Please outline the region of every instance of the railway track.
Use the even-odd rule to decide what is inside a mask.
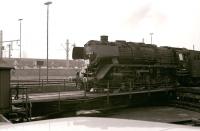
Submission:
[[[170,102],[170,105],[173,106],[186,109],[198,112],[200,112],[200,103],[194,103],[186,101],[174,100]]]
[[[182,88],[178,88],[176,92],[176,98],[173,100],[171,100],[170,105],[175,106],[180,108],[184,108],[190,110],[200,112],[200,87],[180,87]]]
[[[35,80],[17,81],[13,81],[12,80],[11,87],[21,86],[26,87],[30,90],[29,94],[30,92],[37,93],[39,92],[35,91],[36,90],[42,91],[42,93],[49,92],[57,91],[62,92],[70,91],[71,90],[67,87],[73,87],[71,88],[78,90],[76,91],[81,91],[78,89],[76,89],[76,84],[75,82],[64,79],[52,79],[47,82],[46,80],[40,80],[42,81]],[[180,87],[176,89],[176,91],[174,99],[171,100],[169,104],[172,106],[174,106],[191,110],[195,111],[200,112],[200,87]],[[146,91],[138,91],[139,93],[144,92],[148,92],[148,90],[144,90]],[[87,94],[90,95],[90,96],[95,94]],[[98,94],[100,95],[101,94],[102,96],[102,93]],[[62,94],[61,92],[61,96],[62,98]],[[137,93],[137,90],[136,92],[133,93]],[[62,89],[60,88],[61,86],[62,88]],[[49,89],[49,90],[47,89],[48,87]],[[150,90],[149,92],[151,92]],[[110,95],[112,95],[111,93]],[[123,92],[122,93],[123,95]]]

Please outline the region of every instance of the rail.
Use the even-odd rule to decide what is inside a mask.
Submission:
[[[67,83],[74,83],[74,82],[73,80],[65,79],[48,79],[48,82],[46,79],[43,79],[39,80],[11,80],[11,86],[23,85],[26,86],[41,85],[46,85],[44,84],[53,85]]]
[[[127,81],[119,85],[118,84],[113,88],[114,83],[108,80],[103,81],[101,87],[103,88],[95,89],[95,87],[93,93],[89,92],[86,92],[86,91],[88,84],[86,80],[83,87],[81,92],[76,86],[75,82],[71,81],[67,81],[64,79],[60,80],[62,79],[57,80],[53,79],[46,84],[46,80],[43,81],[45,84],[42,86],[37,83],[40,82],[35,80],[23,81],[14,81],[11,86],[20,86],[18,87],[13,87],[11,93],[11,97],[13,105],[14,104],[24,103],[25,111],[28,113],[24,116],[27,120],[28,121],[33,120],[31,119],[32,113],[32,103],[41,101],[46,102],[53,101],[55,105],[55,112],[62,112],[63,110],[63,101],[67,101],[66,100],[70,101],[79,100],[77,99],[86,100],[93,99],[99,97],[105,97],[106,99],[106,103],[109,107],[110,103],[111,105],[112,99],[110,99],[114,96],[123,95],[127,95],[130,101],[132,100],[134,95],[140,93],[144,93],[150,95],[154,92],[160,92],[166,91],[164,92],[169,92],[172,90],[167,88],[167,87],[162,89],[164,90],[145,88],[147,89],[136,89],[134,81]],[[26,90],[25,94],[26,94],[24,101],[20,101],[20,99],[23,95],[24,88]],[[72,87],[73,91],[68,88]],[[61,85],[53,85],[58,83]],[[116,87],[117,85],[121,87]],[[18,90],[18,88],[23,90]]]
[[[76,88],[76,83],[74,81],[66,79],[49,79],[47,83],[46,79],[41,79],[40,81],[38,80],[17,80],[11,81],[11,88],[27,88],[27,90],[29,94],[34,93],[40,93],[57,92],[64,92],[69,91],[78,90],[80,89]],[[12,92],[11,92],[12,94],[14,93]],[[21,92],[18,93],[21,94]]]
[[[42,99],[41,96],[46,95],[48,96],[48,99],[51,99],[51,95],[57,102],[58,100],[58,111],[60,111],[61,105],[61,96],[62,96],[61,92],[66,92],[74,90],[78,90],[76,88],[76,84],[72,80],[60,79],[49,79],[48,82],[44,79],[39,80],[12,80],[11,82],[10,95],[10,102],[12,106],[11,110],[13,110],[11,112],[16,114],[20,117],[20,121],[31,121],[32,111],[32,100],[35,94],[39,99]],[[13,120],[16,121],[17,121],[17,119]]]

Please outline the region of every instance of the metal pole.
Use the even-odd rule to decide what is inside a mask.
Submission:
[[[109,90],[110,92],[110,87],[109,80],[107,82],[107,102],[108,106],[110,102],[109,95],[110,97]]]
[[[84,87],[84,97],[86,97],[86,93],[87,83],[87,78],[83,77],[85,78]]]
[[[25,101],[26,99],[25,107],[26,105],[25,109],[26,107],[26,111],[27,119],[28,119],[29,112],[28,107],[28,93],[27,95],[28,91],[27,93],[27,88],[25,88],[25,94],[26,92],[25,96],[26,95]]]
[[[47,7],[47,84],[48,82],[48,28],[49,14],[49,4]]]
[[[132,97],[132,93],[131,95],[132,91],[132,84],[130,80],[129,85],[129,99],[133,98]]]
[[[67,40],[66,43],[66,55],[67,65],[67,69],[69,66],[69,40]]]
[[[19,19],[20,25],[20,60],[21,58],[21,21],[24,19]]]
[[[44,93],[44,87],[43,78],[42,81],[42,90]]]
[[[47,2],[43,4],[47,5],[47,84],[48,82],[48,67],[49,69],[48,64],[48,45],[49,35],[48,37],[49,33],[48,35],[49,31],[49,28],[48,30],[49,26],[49,5],[53,3],[51,2]]]
[[[152,43],[152,35],[155,33],[150,33],[151,39],[151,45]]]
[[[11,58],[11,54],[12,46],[12,41],[9,45],[8,43],[9,53],[9,60]]]
[[[60,86],[59,87],[59,94],[58,107],[58,111],[60,111],[61,107],[61,93],[60,95],[61,91]]]
[[[65,91],[66,82],[65,78],[64,81],[64,89]]]
[[[39,66],[39,87],[40,85],[41,73],[41,66]]]

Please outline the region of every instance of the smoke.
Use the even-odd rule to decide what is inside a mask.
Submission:
[[[151,26],[154,28],[162,27],[166,22],[167,20],[167,16],[162,12],[157,9],[153,4],[154,3],[148,3],[140,7],[136,10],[134,10],[131,14],[128,19],[127,25],[133,29],[136,28],[140,28],[138,27],[145,26],[141,24],[143,24]]]
[[[138,10],[134,11],[128,19],[128,24],[130,24],[132,26],[136,26],[148,15],[148,11],[149,13],[151,9],[151,4],[147,4],[145,5]]]

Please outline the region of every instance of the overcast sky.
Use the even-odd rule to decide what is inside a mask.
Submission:
[[[183,47],[191,49],[195,44],[195,49],[200,50],[200,0],[51,0],[52,2],[49,9],[49,52],[49,58],[66,59],[64,46],[67,38],[69,42],[78,46],[83,46],[88,41],[92,39],[99,40],[100,35],[108,35],[110,41],[120,40],[133,41],[142,41],[143,37],[146,43],[150,43],[150,32],[154,33],[152,42],[158,46],[168,46]],[[0,30],[3,30],[3,40],[12,40],[19,39],[19,18],[23,18],[22,25],[22,57],[37,58],[46,58],[46,12],[47,8],[44,4],[47,0],[0,0]],[[19,57],[19,43],[14,42],[13,45],[12,57]],[[4,56],[8,57],[8,50],[7,43],[4,43],[5,48],[4,52]]]

